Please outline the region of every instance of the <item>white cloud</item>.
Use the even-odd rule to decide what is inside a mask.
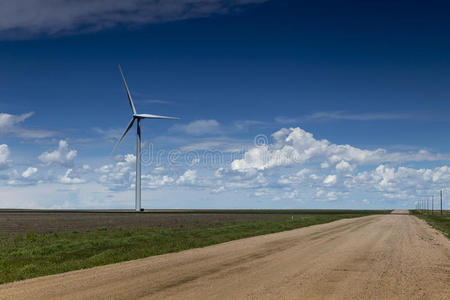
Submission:
[[[344,159],[337,164],[336,165],[336,170],[344,172],[349,172],[353,171],[354,167],[346,161]]]
[[[73,149],[69,149],[69,145],[68,144],[65,140],[61,140],[60,142],[59,140],[58,148],[55,150],[50,152],[46,152],[42,153],[39,157],[39,160],[45,164],[49,165],[54,163],[63,165],[64,166],[68,166],[72,165],[74,159],[77,155],[77,151]]]
[[[110,164],[104,165],[96,169],[95,171],[100,174],[98,181],[112,190],[124,190],[134,188],[135,184],[135,165],[136,157],[130,153],[126,155],[118,158],[120,160],[114,164]],[[164,186],[173,185],[190,185],[197,184],[197,170],[186,170],[182,175],[177,178],[169,173],[171,170],[162,166],[158,166],[149,173],[142,173],[141,177],[142,179],[142,187],[145,188],[156,189]]]
[[[332,185],[336,184],[337,180],[337,176],[335,175],[328,175],[323,181],[324,184],[327,185]]]
[[[186,133],[192,135],[216,134],[220,127],[219,123],[215,120],[197,120],[190,123],[183,125],[181,125],[177,124],[172,127],[172,130],[181,132]]]
[[[67,170],[64,176],[61,176],[59,179],[60,182],[64,184],[78,184],[83,183],[86,181],[80,178],[71,176],[73,169],[67,169]]]
[[[329,163],[327,162],[322,162],[320,165],[322,169],[330,168],[329,167]]]
[[[10,151],[8,145],[6,144],[1,144],[0,147],[0,170],[9,168],[10,163],[9,159],[10,155]]]
[[[329,192],[328,192],[326,196],[328,200],[332,201],[337,200],[338,196],[338,195],[335,191],[331,191]]]
[[[320,197],[325,194],[325,191],[321,189],[318,189],[316,192],[316,197]]]
[[[438,190],[450,183],[450,167],[446,166],[442,166],[431,169],[425,168],[417,169],[401,166],[396,168],[383,165],[379,165],[374,170],[361,172],[355,175],[349,183],[349,187],[365,187],[374,189],[377,191],[384,192],[386,196],[396,194],[398,195],[408,190],[407,194],[402,195],[413,197],[418,196],[422,191],[426,194],[430,190]]]
[[[6,180],[6,184],[10,186],[18,186],[22,187],[32,185],[40,184],[44,182],[50,182],[52,178],[47,177],[38,175],[38,168],[34,167],[29,167],[20,173],[15,169],[11,169],[8,174],[2,178]]]
[[[310,179],[315,180],[318,178],[316,174],[311,174],[311,170],[307,168],[305,168],[298,171],[298,172],[293,175],[287,176],[289,175],[282,175],[278,181],[279,184],[289,185],[296,184],[305,183],[310,181]]]
[[[22,177],[27,178],[28,178],[37,173],[38,171],[38,169],[34,167],[30,167],[28,168],[22,173]]]
[[[0,113],[0,134],[8,134],[16,136],[22,138],[43,138],[55,136],[57,132],[45,130],[31,129],[27,129],[18,125],[23,122],[34,114],[33,112],[23,114],[19,115],[14,115],[6,113]]]
[[[56,34],[80,32],[92,32],[112,27],[119,24],[135,26],[150,23],[157,23],[194,18],[205,17],[215,14],[225,14],[233,11],[238,6],[247,4],[264,2],[266,0],[235,0],[231,1],[213,0],[184,0],[172,1],[138,0],[119,1],[109,0],[80,0],[76,1],[64,0],[55,1],[51,0],[17,0],[0,2],[0,32],[4,38],[16,39],[43,34],[51,35]]]
[[[97,180],[102,184],[113,190],[126,189],[131,188],[134,183],[135,174],[135,170],[134,168],[136,160],[136,156],[132,154],[127,154],[123,156],[121,155],[116,157],[117,162],[114,164],[110,164],[104,165],[94,170],[101,175]]]
[[[195,170],[187,170],[184,174],[180,176],[176,182],[178,184],[195,184],[195,183],[197,176],[197,171]]]
[[[0,113],[0,129],[2,130],[6,130],[12,127],[17,124],[22,122],[33,115],[34,114],[33,112],[29,112],[21,115],[13,115],[5,113]]]
[[[142,176],[143,182],[143,187],[146,187],[154,189],[174,183],[175,179],[170,176],[166,175],[154,175],[148,174]]]

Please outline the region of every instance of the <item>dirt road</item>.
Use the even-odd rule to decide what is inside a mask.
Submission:
[[[214,298],[235,299],[450,299],[450,241],[429,227],[423,221],[397,210],[393,215],[379,215],[343,220],[296,230],[235,241],[213,246],[122,263],[2,285],[0,285],[0,299],[76,298],[81,299],[104,298],[131,299],[135,298],[174,299],[210,299]]]

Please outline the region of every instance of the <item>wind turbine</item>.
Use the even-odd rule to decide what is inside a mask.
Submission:
[[[137,212],[141,212],[141,130],[140,123],[142,119],[172,119],[176,120],[180,118],[157,115],[149,114],[139,114],[137,113],[129,90],[121,67],[122,66],[118,65],[119,70],[121,74],[122,79],[127,95],[131,109],[133,114],[130,122],[112,151],[112,153],[116,150],[119,145],[133,125],[137,119],[137,130],[136,153],[136,173],[135,196],[135,208]]]

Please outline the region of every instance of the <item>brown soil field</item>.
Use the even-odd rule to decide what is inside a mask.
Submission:
[[[376,215],[338,221],[294,230],[233,241],[212,246],[126,262],[0,285],[0,299],[217,299],[450,299],[450,241],[423,221],[401,210],[389,215]]]
[[[283,214],[260,214],[256,213],[252,214],[240,213],[237,214],[229,213],[139,213],[118,211],[114,212],[93,212],[82,211],[78,212],[72,211],[61,212],[53,211],[47,211],[43,212],[35,211],[4,210],[0,212],[0,234],[14,234],[32,232],[58,232],[79,230],[78,231],[97,229],[102,227],[111,228],[119,227],[123,228],[142,227],[156,227],[175,228],[199,226],[205,226],[223,222],[257,219],[272,219],[287,215]]]

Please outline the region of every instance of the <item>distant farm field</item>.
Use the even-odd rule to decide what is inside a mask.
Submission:
[[[201,226],[207,226],[225,222],[256,220],[268,220],[288,215],[324,215],[347,214],[362,214],[366,215],[383,213],[387,211],[367,210],[149,210],[142,213],[136,213],[131,211],[121,210],[69,210],[65,211],[49,210],[0,210],[0,234],[14,234],[34,232],[39,233],[44,233],[93,230],[99,228],[128,228],[145,227],[168,228],[189,228]]]
[[[330,222],[345,218],[352,218],[375,214],[389,213],[391,211],[342,211],[338,213],[330,211],[326,214],[321,211],[304,211],[297,210],[274,213],[249,211],[237,213],[204,211],[147,213],[105,212],[16,212],[9,211],[0,213],[1,226],[0,243],[0,283],[75,270],[194,248],[204,247],[210,245],[253,236],[277,232]]]

